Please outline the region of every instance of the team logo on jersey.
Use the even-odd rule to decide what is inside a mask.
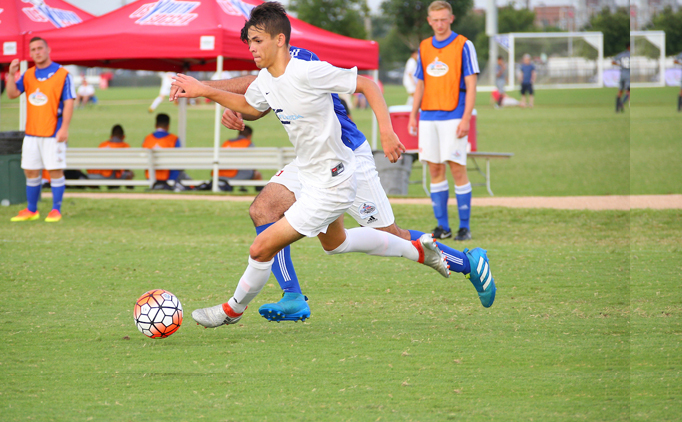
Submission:
[[[38,89],[36,89],[36,91],[28,96],[28,99],[29,103],[35,106],[42,106],[48,103],[48,97]]]
[[[50,7],[46,4],[44,0],[22,0],[23,2],[32,4],[32,7],[21,8],[22,10],[33,22],[50,22],[57,28],[67,27],[82,22],[81,18],[74,12]]]
[[[175,26],[185,26],[198,17],[197,13],[190,13],[199,6],[202,2],[194,1],[164,0],[160,0],[157,2],[144,4],[128,17],[137,19],[134,23],[140,25]]]
[[[364,203],[360,205],[358,209],[358,213],[362,219],[366,219],[374,215],[378,212],[377,208],[375,204],[371,202],[364,202]],[[376,220],[377,219],[372,220],[371,218],[368,222],[371,222]]]
[[[284,114],[283,109],[274,109],[275,114],[282,124],[290,124],[292,120],[293,121],[303,118],[303,116],[296,114],[292,114],[290,115]]]
[[[344,172],[345,168],[342,162],[333,167],[331,170],[332,177],[335,177],[339,175]]]
[[[432,63],[427,66],[426,73],[431,76],[435,77],[439,77],[444,75],[448,73],[449,68],[446,63],[440,62],[437,56]]]

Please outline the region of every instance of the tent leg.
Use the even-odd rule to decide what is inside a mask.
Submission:
[[[216,102],[215,105],[214,139],[214,152],[213,167],[212,190],[214,192],[219,192],[219,186],[218,182],[219,178],[218,171],[219,173],[219,154],[220,142],[221,120],[221,105]],[[217,56],[217,66],[216,71],[219,78],[222,76],[223,68],[223,56]]]

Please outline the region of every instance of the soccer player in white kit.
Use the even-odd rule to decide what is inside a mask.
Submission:
[[[282,248],[304,237],[317,236],[327,254],[355,252],[384,256],[400,256],[428,265],[445,277],[449,277],[449,271],[444,257],[429,234],[411,242],[390,234],[369,228],[343,229],[343,215],[353,203],[356,195],[355,156],[342,142],[340,124],[335,114],[330,93],[364,93],[377,116],[383,149],[390,161],[395,162],[405,150],[393,131],[387,108],[379,89],[373,81],[357,76],[357,69],[339,69],[325,62],[293,60],[289,54],[290,23],[283,7],[277,2],[267,2],[254,8],[242,31],[242,40],[247,42],[256,64],[261,70],[257,78],[249,87],[245,96],[214,89],[186,75],[177,75],[173,84],[181,89],[180,97],[207,97],[235,111],[254,116],[261,114],[271,108],[287,131],[296,153],[296,162],[302,187],[300,196],[283,218],[258,235],[250,248],[249,264],[231,298],[226,303],[193,311],[192,318],[206,328],[239,322],[247,306],[263,288],[269,277],[274,257]]]

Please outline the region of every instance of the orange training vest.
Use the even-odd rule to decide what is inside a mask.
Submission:
[[[222,148],[246,148],[250,147],[252,143],[250,139],[244,138],[240,138],[235,140],[227,140],[222,144]],[[219,177],[231,178],[236,176],[239,170],[234,170],[228,169],[230,170],[219,170]],[[211,171],[211,176],[213,173]]]
[[[123,170],[87,170],[87,173],[92,174],[100,174],[104,177],[110,178],[113,172],[116,179],[121,178]],[[99,145],[99,148],[130,148],[129,144],[122,142],[111,142],[108,140]]]
[[[442,49],[438,49],[433,46],[432,37],[424,40],[420,43],[420,55],[424,78],[424,93],[421,105],[421,110],[433,110],[452,111],[458,107],[462,68],[462,54],[467,38],[459,34],[452,42]]]
[[[25,72],[23,79],[24,89],[27,96],[27,113],[26,134],[31,136],[46,137],[52,137],[55,133],[58,120],[58,110],[64,86],[68,73],[62,66],[50,77],[43,81],[39,81],[35,76],[35,67],[32,67]]]
[[[164,137],[160,138],[156,138],[153,134],[148,134],[143,143],[142,148],[154,149],[155,148],[174,148],[178,139],[177,135],[169,134]],[[170,174],[170,170],[156,170],[155,174],[156,176],[156,180],[168,180]],[[145,170],[145,175],[148,180],[149,178],[149,172]]]

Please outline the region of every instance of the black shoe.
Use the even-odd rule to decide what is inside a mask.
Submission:
[[[452,234],[451,230],[447,230],[443,229],[444,228],[440,225],[433,229],[432,234],[433,238],[436,239],[444,239],[449,238],[453,235]]]
[[[455,238],[453,239],[456,241],[462,241],[469,240],[472,238],[470,229],[465,228],[460,228]]]

